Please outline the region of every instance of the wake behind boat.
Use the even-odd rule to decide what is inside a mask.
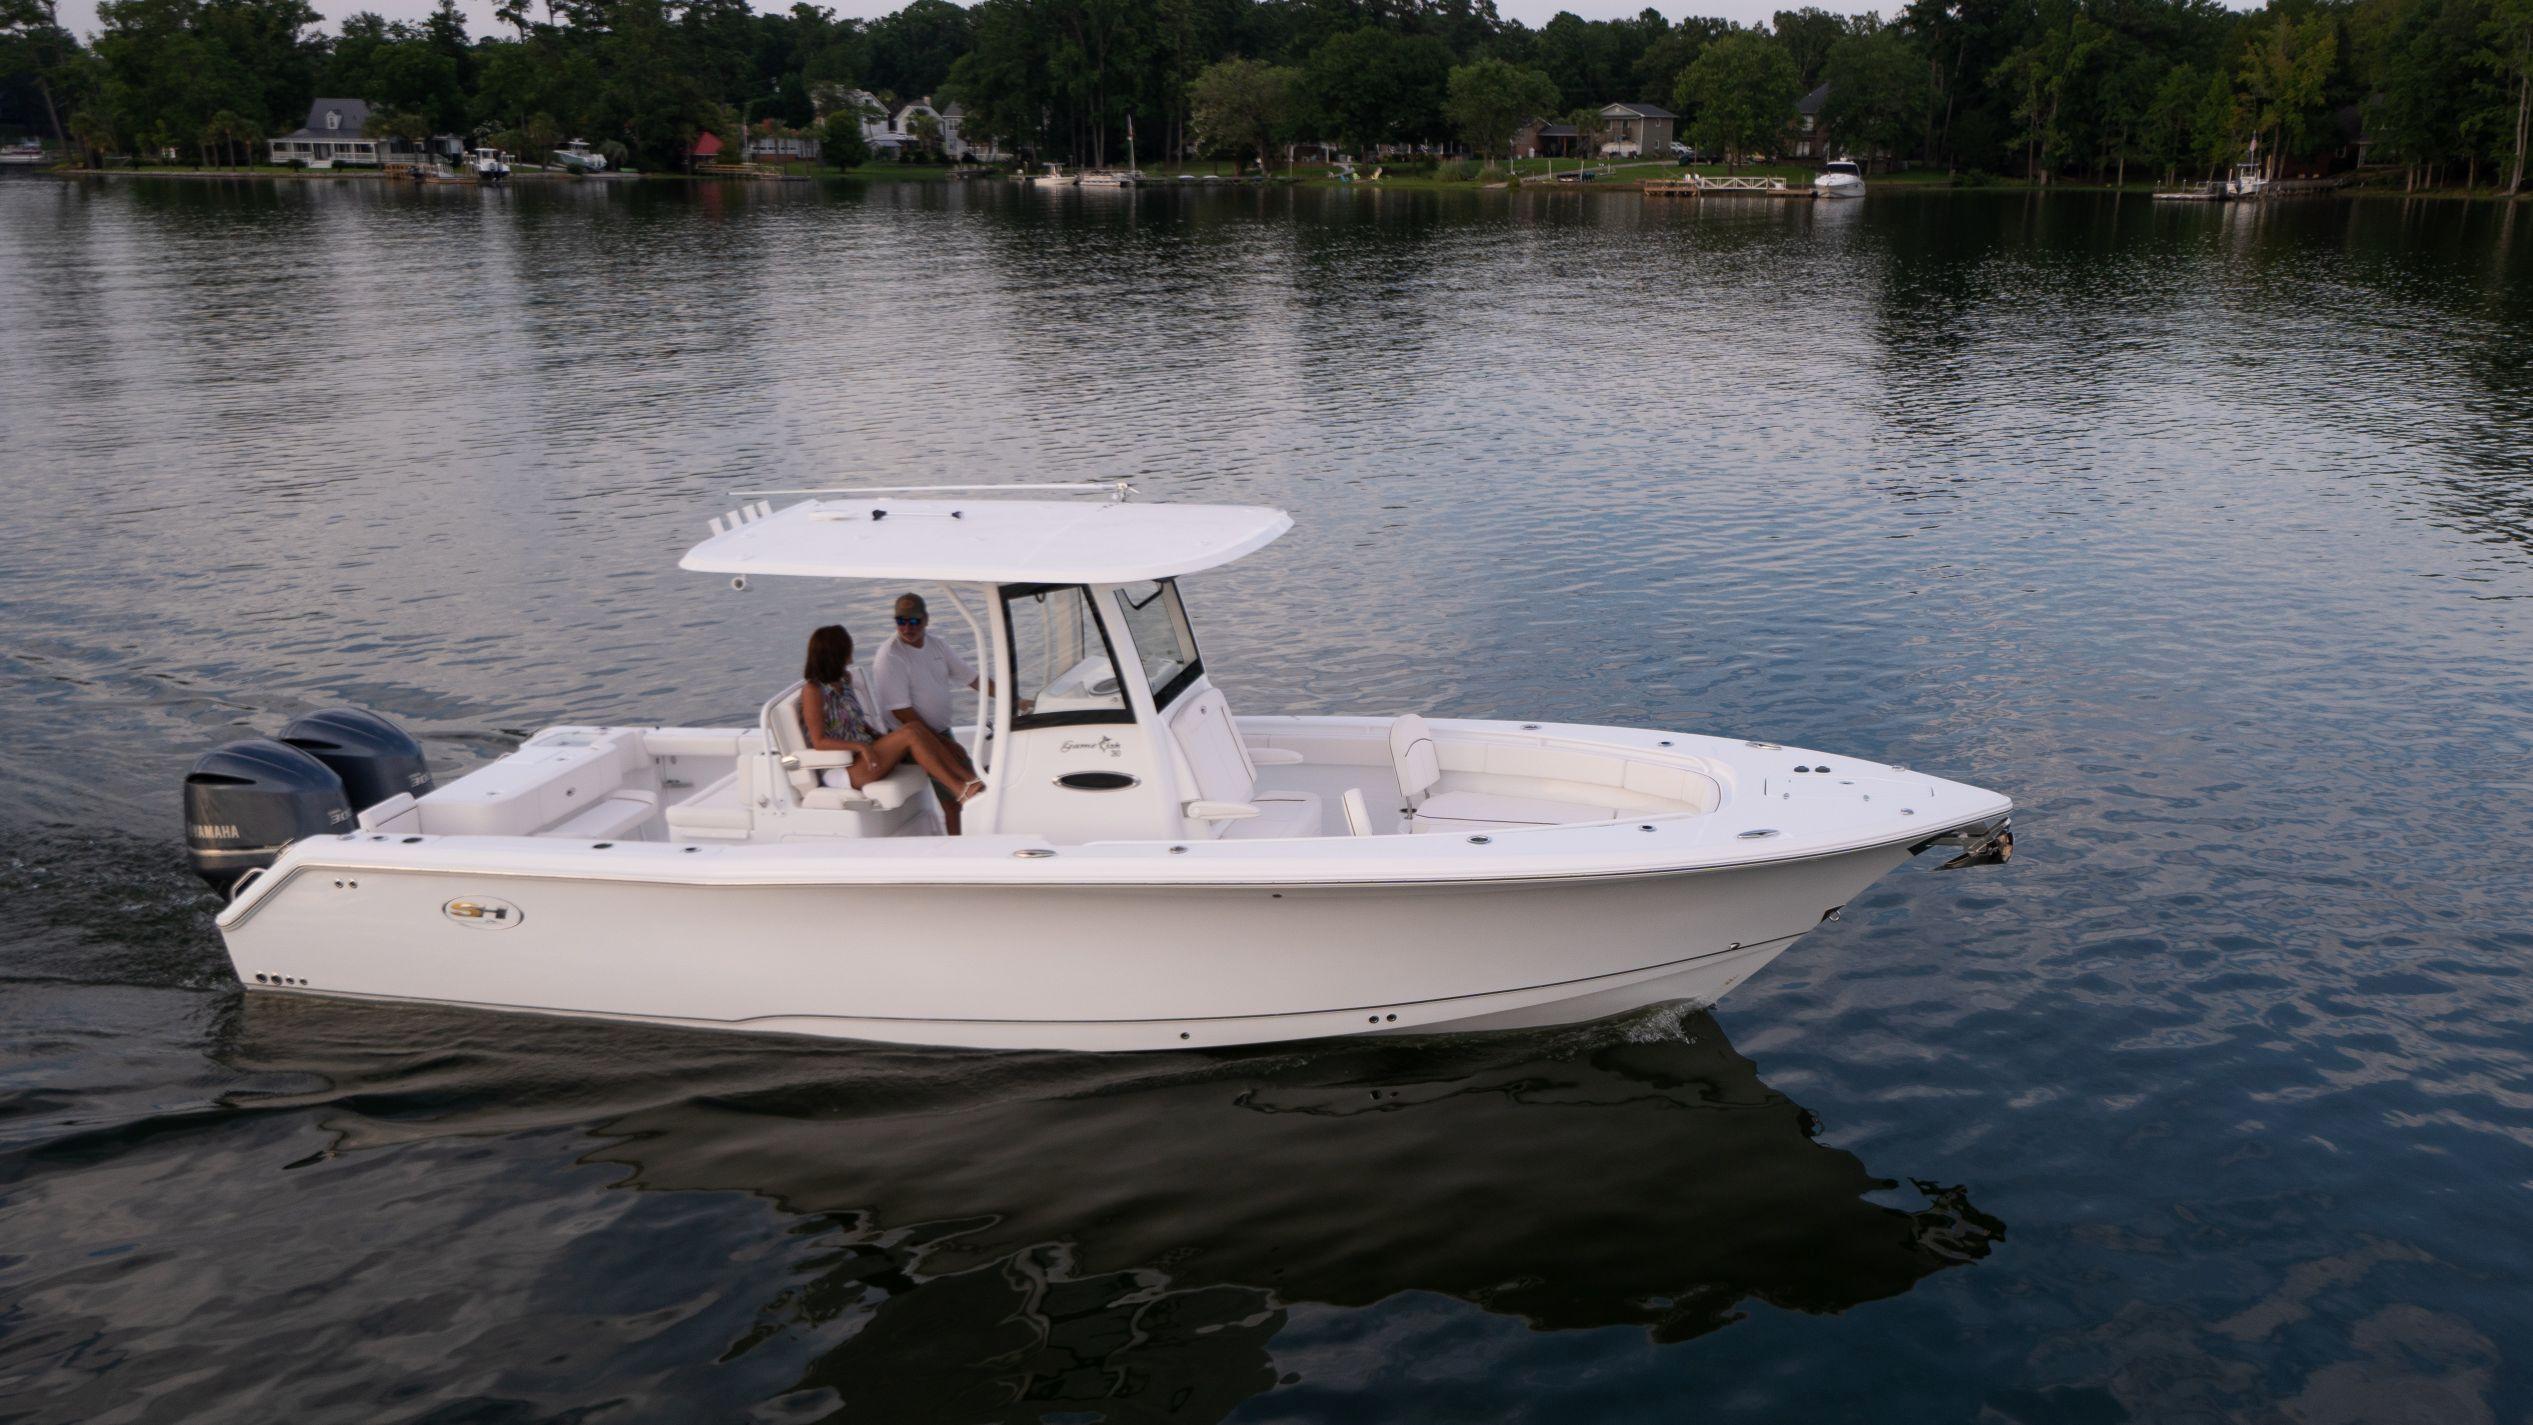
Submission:
[[[811,748],[797,679],[775,688],[749,727],[547,727],[509,755],[436,788],[415,744],[382,718],[339,712],[206,755],[186,780],[188,839],[198,871],[235,891],[217,923],[247,988],[936,1045],[1123,1050],[1562,1023],[1674,1000],[1711,1005],[1890,869],[1934,845],[1959,849],[1950,865],[2001,862],[2012,848],[2006,797],[1895,766],[1730,737],[1600,726],[1418,716],[1236,716],[1201,654],[1178,582],[1262,550],[1292,525],[1274,508],[1134,503],[1120,485],[1103,500],[1011,499],[987,489],[771,492],[717,520],[680,566],[710,575],[872,580],[938,586],[986,671],[979,722],[958,732],[985,785],[955,838],[912,764],[859,788],[827,785],[853,754]]]

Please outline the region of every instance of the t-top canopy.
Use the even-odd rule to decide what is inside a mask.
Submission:
[[[1017,582],[1107,584],[1171,577],[1217,567],[1259,550],[1292,527],[1290,517],[1278,509],[1250,506],[995,499],[906,499],[869,497],[812,499],[776,511],[761,503],[737,513],[734,523],[688,551],[679,567],[697,572],[988,583]]]

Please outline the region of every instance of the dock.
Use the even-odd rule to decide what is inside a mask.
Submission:
[[[1690,174],[1678,179],[1646,180],[1640,190],[1649,195],[1707,197],[1742,197],[1787,200],[1812,200],[1818,195],[1810,185],[1792,186],[1782,177],[1718,177]]]
[[[751,162],[747,163],[714,163],[698,165],[692,170],[695,176],[756,181],[789,182],[808,182],[807,176],[772,165]]]

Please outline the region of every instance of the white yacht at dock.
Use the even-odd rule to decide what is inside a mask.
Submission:
[[[1864,196],[1866,186],[1860,165],[1851,158],[1842,157],[1826,163],[1813,181],[1813,188],[1817,196],[1825,198],[1859,198]]]

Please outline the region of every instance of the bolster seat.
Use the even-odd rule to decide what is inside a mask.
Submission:
[[[1256,765],[1240,737],[1223,694],[1210,687],[1184,703],[1168,720],[1182,786],[1195,793],[1188,806],[1198,834],[1230,839],[1266,839],[1323,835],[1321,798],[1307,790],[1267,790],[1258,785]],[[1217,819],[1195,817],[1194,812],[1206,804],[1251,808],[1254,813]],[[1271,761],[1279,766],[1299,762],[1299,754],[1277,754]]]

